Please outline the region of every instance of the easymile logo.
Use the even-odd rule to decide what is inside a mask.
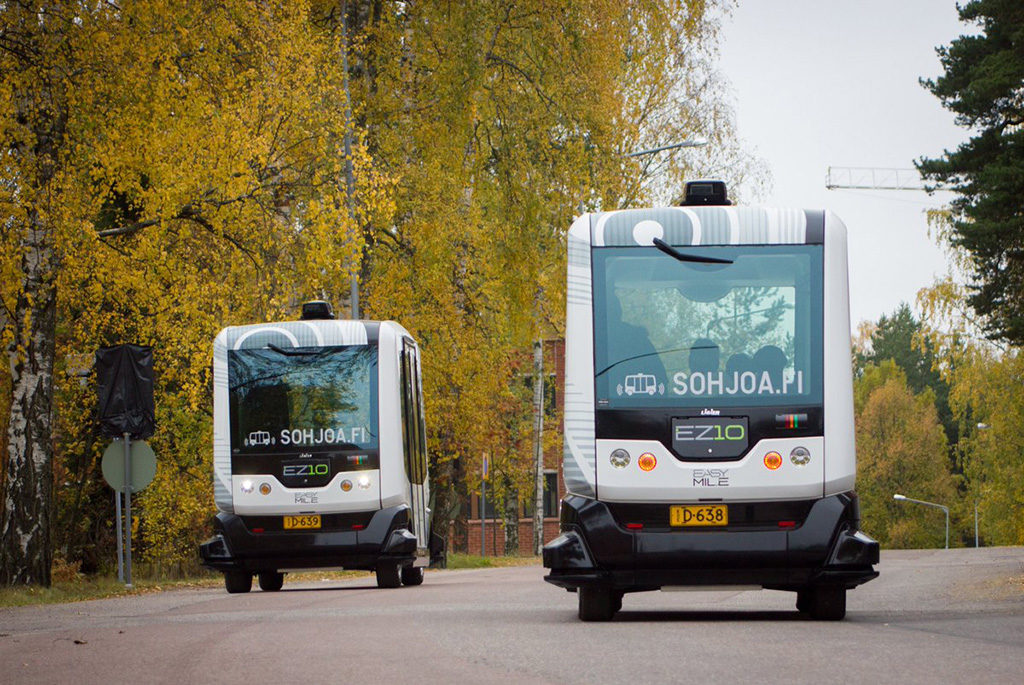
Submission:
[[[692,485],[702,487],[729,487],[729,482],[727,474],[728,469],[693,469],[693,480]]]

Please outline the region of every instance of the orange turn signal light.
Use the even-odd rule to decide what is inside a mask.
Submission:
[[[648,472],[652,470],[656,467],[657,461],[654,455],[650,453],[644,453],[638,459],[637,463],[641,470]]]
[[[764,465],[770,470],[776,470],[782,466],[782,457],[778,452],[772,451],[765,455],[764,460]]]

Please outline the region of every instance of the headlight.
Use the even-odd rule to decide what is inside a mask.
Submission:
[[[798,446],[792,450],[790,456],[792,463],[798,466],[803,466],[809,463],[811,456],[809,450],[801,446]]]
[[[367,475],[363,475],[358,478],[357,482],[359,489],[365,490],[370,488],[370,479]]]
[[[246,480],[241,483],[240,489],[242,493],[248,494],[254,492],[254,483],[250,480]]]
[[[615,449],[610,456],[610,462],[613,467],[618,468],[625,468],[630,463],[631,458],[628,452],[623,449]]]

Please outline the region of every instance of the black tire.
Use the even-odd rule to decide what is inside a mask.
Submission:
[[[624,594],[625,593],[617,591],[612,593],[612,602],[613,612],[616,613],[621,610],[622,606],[622,602]]]
[[[581,587],[578,591],[578,616],[581,621],[610,621],[615,614],[615,604],[612,591],[607,589]]]
[[[813,600],[813,592],[811,589],[797,590],[796,608],[800,613],[808,613],[810,612]]]
[[[263,572],[258,574],[258,583],[261,590],[269,592],[279,591],[282,588],[284,580],[284,574],[280,572]]]
[[[842,587],[818,587],[813,589],[811,605],[808,611],[813,619],[820,620],[838,621],[844,618],[846,611],[846,589]]]
[[[252,589],[253,576],[251,573],[243,571],[225,571],[224,578],[226,591],[230,594],[247,593]]]
[[[381,563],[376,568],[376,580],[378,588],[398,588],[401,584],[401,579],[399,565],[396,563]]]
[[[408,566],[401,569],[401,581],[404,586],[417,586],[422,584],[424,580],[424,569],[421,567]]]

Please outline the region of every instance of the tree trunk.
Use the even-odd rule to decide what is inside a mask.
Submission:
[[[58,154],[65,139],[67,115],[60,105],[63,94],[45,80],[42,88],[32,93],[21,93],[18,99],[21,120],[32,122],[33,145],[17,144],[10,151],[25,173],[21,180],[25,185],[19,199],[26,204],[24,231],[20,239],[20,288],[13,313],[13,337],[7,349],[10,366],[11,397],[7,439],[7,464],[3,489],[4,511],[0,532],[0,585],[31,584],[51,585],[51,515],[53,508],[53,443],[52,432],[53,381],[56,329],[56,287],[57,259],[53,213]]]
[[[506,493],[504,511],[504,554],[507,556],[518,556],[520,552],[519,529],[519,500],[518,491],[509,489]]]
[[[49,587],[52,556],[50,527],[53,485],[52,460],[52,413],[56,299],[53,230],[36,209],[28,213],[29,224],[22,240],[21,288],[14,311],[14,337],[8,349],[12,389],[8,432],[8,458],[5,481],[4,518],[0,539],[0,585],[36,583]],[[50,178],[40,178],[47,184]]]

